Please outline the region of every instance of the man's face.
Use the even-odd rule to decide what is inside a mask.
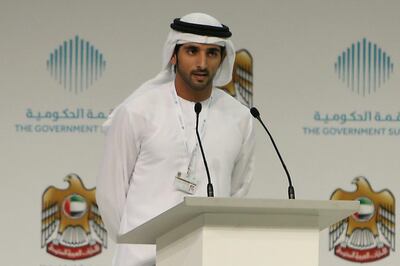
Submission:
[[[172,64],[176,65],[176,78],[183,82],[186,87],[196,91],[200,91],[212,88],[212,81],[223,59],[223,57],[220,46],[211,44],[190,43],[186,43],[181,45],[178,51],[171,59]]]

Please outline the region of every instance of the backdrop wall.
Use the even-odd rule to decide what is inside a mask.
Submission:
[[[194,11],[209,13],[232,28],[235,48],[249,51],[253,59],[254,101],[271,130],[293,177],[297,199],[321,199],[355,197],[363,201],[363,209],[358,221],[371,221],[365,229],[352,232],[353,241],[345,248],[339,248],[344,236],[334,237],[337,232],[321,232],[320,265],[350,265],[375,259],[374,265],[398,265],[400,259],[393,242],[398,236],[395,200],[400,193],[399,164],[400,109],[398,104],[400,83],[397,65],[400,61],[399,1],[352,0],[348,1],[230,1],[91,1],[20,1],[1,0],[0,5],[0,59],[1,167],[0,206],[2,210],[0,247],[3,265],[69,265],[109,265],[115,244],[106,241],[97,214],[90,201],[102,154],[103,138],[100,127],[109,111],[143,82],[157,74],[161,64],[161,50],[172,19]],[[287,180],[271,144],[261,126],[257,125],[257,162],[255,178],[249,197],[287,198]],[[80,249],[73,245],[65,247],[47,245],[50,240],[56,239],[60,223],[55,222],[60,216],[91,220],[91,234],[98,244],[95,248]],[[56,198],[49,192],[58,190],[83,190],[86,201],[72,197]],[[63,179],[71,173],[78,175],[83,184],[71,182],[76,176],[70,176],[69,183]],[[374,227],[379,228],[378,239],[370,239]],[[63,209],[51,208],[55,202],[62,202]],[[88,207],[91,211],[86,218],[82,210]],[[358,187],[350,182],[360,176]],[[334,193],[337,189],[343,189],[344,193]]]

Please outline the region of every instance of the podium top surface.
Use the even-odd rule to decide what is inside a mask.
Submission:
[[[218,198],[196,197],[185,197],[181,203],[125,234],[118,237],[118,243],[142,244],[155,244],[157,238],[162,235],[180,225],[202,214],[212,214],[229,217],[229,219],[225,219],[229,225],[237,219],[237,225],[252,225],[270,227],[280,227],[289,228],[304,227],[313,228],[321,230],[331,225],[340,220],[345,218],[359,210],[359,201],[308,200],[257,199],[239,198]],[[255,220],[263,222],[255,224]],[[262,217],[267,217],[264,219],[259,219]]]

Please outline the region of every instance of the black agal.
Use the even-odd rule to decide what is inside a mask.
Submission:
[[[230,32],[229,27],[226,26],[222,24],[222,27],[219,27],[207,25],[197,24],[181,21],[180,18],[176,18],[171,24],[171,28],[177,31],[185,33],[190,33],[198,35],[209,36],[224,38],[226,38],[231,37],[232,33]]]

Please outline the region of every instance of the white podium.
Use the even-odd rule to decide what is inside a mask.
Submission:
[[[359,201],[282,200],[258,199],[186,197],[182,203],[170,209],[151,220],[118,238],[118,243],[143,244],[156,244],[157,254],[156,260],[157,266],[250,266],[254,265],[271,266],[317,266],[319,254],[319,231],[359,210]]]

